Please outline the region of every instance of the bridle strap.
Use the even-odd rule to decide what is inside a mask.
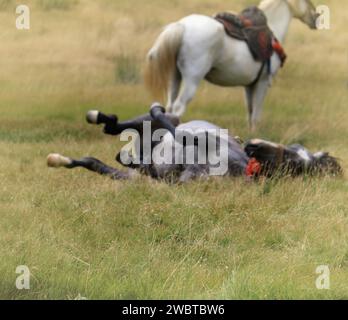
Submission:
[[[253,82],[248,85],[248,87],[253,87],[260,79],[264,70],[264,68],[267,62],[263,62],[263,63],[260,69],[256,78]]]

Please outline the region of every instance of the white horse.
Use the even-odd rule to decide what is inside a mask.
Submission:
[[[281,64],[278,55],[274,53],[271,59],[271,74],[269,75],[266,69],[260,74],[262,63],[254,60],[246,42],[231,38],[225,32],[223,25],[211,17],[194,14],[186,17],[177,22],[168,25],[158,38],[155,44],[148,54],[145,72],[145,84],[154,94],[159,95],[168,94],[167,111],[179,116],[183,115],[187,105],[193,98],[200,82],[204,79],[214,84],[227,87],[244,86],[246,90],[246,99],[250,128],[254,130],[261,113],[264,99],[270,84],[270,77],[275,76]],[[319,15],[310,0],[263,0],[258,7],[267,15],[269,26],[280,43],[284,43],[292,17],[298,18],[312,29],[316,29],[316,21]]]

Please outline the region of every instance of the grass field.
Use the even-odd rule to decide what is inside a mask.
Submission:
[[[85,123],[84,113],[91,108],[117,114],[123,119],[146,112],[152,100],[142,85],[141,70],[146,52],[164,24],[194,12],[208,14],[227,9],[239,10],[257,2],[252,0],[167,0],[98,0],[48,0],[26,1],[31,9],[31,31],[18,31],[15,27],[15,1],[0,0],[0,111],[0,299],[74,299],[80,296],[90,299],[162,299],[166,298],[213,299],[348,299],[348,182],[346,177],[334,179],[288,179],[250,184],[241,179],[215,179],[174,186],[141,178],[131,182],[114,182],[82,170],[49,170],[46,166],[46,154],[57,152],[76,157],[92,155],[112,164],[120,143]],[[279,74],[265,104],[263,120],[255,136],[285,143],[299,142],[314,150],[326,150],[340,158],[344,168],[348,171],[348,96],[346,22],[348,6],[347,1],[323,0],[314,3],[330,5],[332,30],[313,32],[298,21],[293,21],[286,46],[289,57],[286,67]],[[229,89],[203,84],[184,119],[204,119],[212,121],[246,139],[251,137],[247,128],[242,88]],[[328,264],[331,274],[331,290],[318,290],[315,285],[316,267]],[[27,265],[31,272],[30,290],[16,290],[17,265]]]

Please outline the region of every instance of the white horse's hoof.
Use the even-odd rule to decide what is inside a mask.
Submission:
[[[72,160],[59,154],[49,154],[47,158],[47,163],[48,167],[57,168],[67,166],[71,164],[72,162]]]
[[[88,112],[86,118],[88,123],[93,124],[98,124],[98,119],[99,111],[95,110],[92,110]]]

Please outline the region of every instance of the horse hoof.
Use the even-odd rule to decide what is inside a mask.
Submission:
[[[48,167],[57,168],[66,166],[71,165],[72,161],[71,159],[63,156],[59,154],[49,154],[47,158],[47,163]]]
[[[160,109],[163,113],[166,113],[166,109],[158,102],[155,102],[151,105],[150,110],[152,110],[156,108]]]
[[[98,119],[99,111],[96,110],[92,110],[87,113],[86,118],[87,122],[91,124],[98,124]]]

